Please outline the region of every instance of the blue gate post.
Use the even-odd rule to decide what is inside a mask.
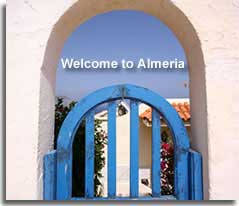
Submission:
[[[190,180],[189,181],[190,195],[190,199],[193,200],[202,200],[203,198],[203,188],[202,181],[203,183],[202,166],[202,158],[201,154],[195,151],[191,150],[189,152],[189,164],[190,168],[189,173]]]
[[[44,162],[43,160],[44,166],[43,171],[44,169],[44,175],[43,196],[44,200],[55,200],[56,198],[56,160],[56,151],[54,150],[51,152],[47,153],[44,157]]]

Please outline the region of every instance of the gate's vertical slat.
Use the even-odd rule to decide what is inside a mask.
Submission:
[[[160,142],[161,138],[160,129],[160,117],[159,113],[155,110],[153,108],[152,115],[152,196],[155,197],[159,197],[161,192],[160,171]]]
[[[130,105],[130,196],[133,197],[138,197],[138,172],[138,148],[139,142],[138,144],[139,130],[139,125],[138,106],[138,102],[131,100]]]
[[[108,197],[115,197],[116,195],[116,110],[117,106],[116,102],[110,102],[108,106]]]
[[[88,115],[86,117],[86,127],[85,146],[85,196],[86,198],[90,198],[94,197],[94,112],[92,111],[90,111]]]

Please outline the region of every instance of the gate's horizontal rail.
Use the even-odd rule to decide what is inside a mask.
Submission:
[[[159,200],[176,200],[176,198],[172,195],[164,195],[160,197],[153,197],[149,196],[145,197],[139,197],[135,198],[127,197],[114,197],[116,198],[102,197],[87,198],[81,197],[83,198],[77,197],[70,199],[73,200],[80,200],[91,201],[91,200],[95,201],[110,200],[115,201],[113,200],[118,201],[131,201],[129,200],[138,201],[146,201],[150,200],[154,201]]]

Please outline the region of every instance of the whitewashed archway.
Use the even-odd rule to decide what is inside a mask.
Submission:
[[[190,74],[190,92],[191,104],[192,126],[192,146],[202,153],[204,161],[204,170],[205,198],[208,198],[207,190],[208,186],[208,174],[207,161],[208,157],[207,144],[207,131],[206,98],[205,75],[205,71],[202,51],[200,47],[200,42],[193,27],[185,15],[174,4],[169,1],[151,1],[150,3],[144,0],[129,2],[120,0],[108,1],[81,0],[72,5],[60,18],[56,23],[49,38],[41,71],[42,75],[41,82],[40,113],[45,119],[40,119],[40,131],[43,131],[40,135],[40,141],[46,141],[46,135],[44,131],[48,131],[48,134],[52,134],[53,129],[53,125],[54,97],[56,69],[60,56],[60,54],[66,40],[75,29],[83,23],[95,15],[116,10],[134,10],[141,11],[154,16],[167,25],[174,33],[176,35],[185,51],[189,67]],[[47,139],[48,145],[51,145],[52,141],[52,137]],[[48,115],[48,123],[46,124],[41,121],[45,122]],[[40,151],[44,151],[47,148],[40,148]],[[46,97],[49,104],[44,104],[46,101]]]
[[[6,180],[7,186],[6,191],[7,199],[42,199],[42,158],[44,154],[52,149],[53,143],[55,80],[57,64],[65,41],[73,31],[77,27],[95,15],[115,10],[121,10],[125,9],[142,11],[158,18],[172,30],[179,40],[185,52],[189,66],[192,127],[192,147],[202,153],[204,162],[204,199],[235,199],[237,192],[236,184],[239,179],[236,172],[231,174],[232,181],[227,181],[223,177],[228,170],[233,171],[237,151],[238,135],[237,128],[239,123],[237,102],[239,102],[238,87],[239,75],[238,71],[239,59],[238,52],[232,47],[239,48],[239,30],[237,32],[239,8],[237,2],[224,0],[217,2],[213,0],[208,1],[166,0],[134,0],[130,1],[120,0],[77,0],[60,1],[54,0],[46,2],[32,0],[26,1],[20,0],[19,2],[9,1],[7,15],[8,19],[7,56],[7,129],[7,163]],[[223,125],[219,116],[224,118]],[[232,141],[227,145],[228,137]],[[22,190],[18,185],[27,189]],[[218,12],[222,15],[214,15]],[[225,188],[231,189],[225,192]]]

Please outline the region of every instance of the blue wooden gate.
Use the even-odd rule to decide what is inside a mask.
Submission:
[[[88,200],[111,199],[109,200],[130,199],[141,199],[144,197],[139,197],[138,179],[139,163],[138,159],[139,129],[138,103],[144,103],[152,107],[152,197],[143,198],[149,200],[163,200],[167,199],[188,200],[199,200],[203,199],[202,182],[202,161],[201,154],[190,149],[189,140],[186,130],[182,121],[173,107],[163,98],[159,95],[145,88],[126,84],[128,85],[119,85],[107,87],[96,91],[79,101],[63,122],[58,138],[57,149],[45,155],[44,160],[44,200],[68,200],[75,199]],[[116,113],[117,105],[115,101],[122,98],[130,100],[130,195],[128,198],[116,197]],[[98,198],[94,197],[94,108],[103,103],[108,103],[108,198]],[[160,115],[163,116],[171,130],[173,136],[174,146],[174,196],[161,196],[160,173]],[[86,125],[85,162],[85,198],[80,198],[72,197],[72,148],[75,132],[83,119],[85,119]]]

